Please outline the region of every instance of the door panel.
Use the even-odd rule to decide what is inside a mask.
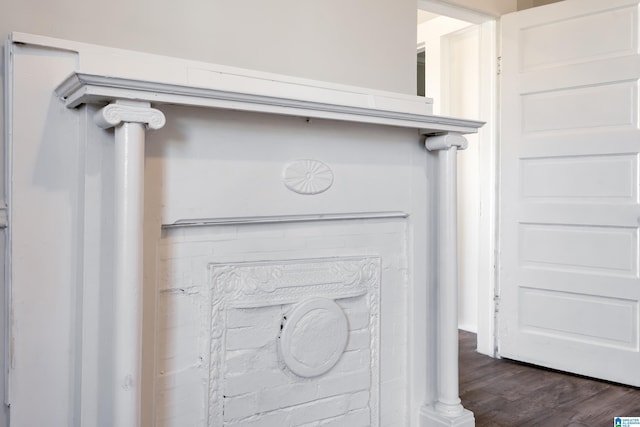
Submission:
[[[640,382],[639,303],[640,298],[639,233],[640,209],[638,187],[640,140],[638,117],[638,80],[640,76],[640,58],[638,51],[638,0],[566,0],[562,2],[505,15],[502,20],[500,200],[498,347],[500,356],[585,375],[638,386]]]

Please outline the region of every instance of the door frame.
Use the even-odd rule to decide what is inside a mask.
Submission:
[[[480,199],[478,252],[479,256],[478,287],[477,351],[494,357],[497,356],[496,335],[496,298],[498,294],[497,278],[498,206],[499,183],[498,178],[498,117],[498,17],[461,6],[445,0],[417,0],[417,8],[423,10],[479,25],[480,39],[480,73],[479,77],[480,120],[487,122],[478,132],[479,150],[479,171]]]

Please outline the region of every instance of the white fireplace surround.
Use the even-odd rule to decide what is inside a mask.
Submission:
[[[14,32],[6,50],[6,143],[7,147],[9,334],[7,399],[15,425],[178,425],[185,409],[164,379],[157,343],[164,342],[161,316],[188,316],[190,308],[167,308],[161,304],[183,304],[173,295],[199,295],[198,307],[207,307],[198,323],[208,344],[194,375],[206,377],[195,413],[197,425],[355,425],[349,424],[432,426],[474,426],[473,415],[462,407],[458,394],[457,336],[456,153],[467,145],[464,134],[477,132],[481,122],[432,115],[428,99],[103,47]],[[270,322],[283,318],[272,340],[279,380],[307,394],[305,387],[339,387],[314,399],[340,409],[330,418],[300,418],[299,413],[311,414],[314,397],[271,403],[265,395],[246,390],[255,410],[244,399],[218,393],[227,382],[225,371],[226,332],[214,332],[239,312]],[[358,351],[367,368],[349,380],[369,385],[351,390],[339,379],[345,351]],[[162,264],[188,275],[203,273],[185,288],[162,278]],[[160,419],[158,392],[161,387],[176,414]],[[366,334],[368,344],[355,348],[356,334]],[[252,275],[269,276],[254,290]],[[389,404],[391,390],[403,391]],[[340,393],[351,393],[346,407]],[[34,412],[32,402],[42,402],[42,408]],[[362,321],[363,333],[353,325]]]

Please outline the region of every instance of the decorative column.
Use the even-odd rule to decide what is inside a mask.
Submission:
[[[165,118],[162,112],[151,108],[148,102],[117,101],[99,110],[94,118],[97,125],[103,128],[115,128],[115,174],[114,269],[114,387],[113,394],[114,414],[112,422],[114,426],[125,427],[138,427],[140,423],[141,379],[142,300],[143,282],[143,215],[144,193],[144,150],[146,129],[159,129],[165,125]]]
[[[421,408],[421,426],[475,426],[475,421],[472,413],[464,409],[459,398],[458,349],[458,293],[457,270],[457,151],[467,148],[468,142],[461,134],[450,133],[426,138],[425,145],[429,151],[437,151],[438,162],[437,197],[437,325],[437,400],[433,406]]]

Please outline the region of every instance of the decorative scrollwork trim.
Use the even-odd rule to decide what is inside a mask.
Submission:
[[[426,148],[430,151],[448,150],[453,147],[455,147],[459,150],[463,150],[467,148],[468,142],[464,136],[459,133],[452,132],[450,133],[434,136],[430,136],[426,138],[425,143]]]
[[[95,123],[100,127],[105,129],[117,126],[123,122],[136,123],[141,123],[146,125],[148,129],[156,130],[161,128],[165,125],[166,121],[164,114],[160,111],[147,106],[139,106],[117,103],[117,102],[108,105],[99,110],[94,117]]]

